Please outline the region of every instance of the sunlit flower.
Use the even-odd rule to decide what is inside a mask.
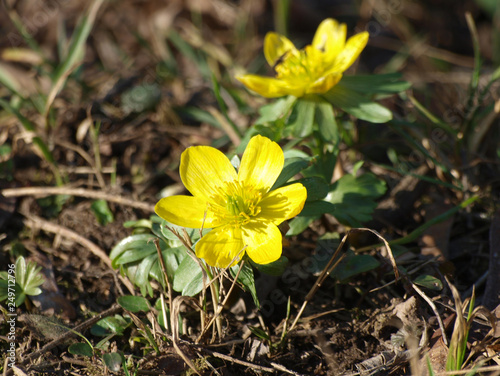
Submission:
[[[209,265],[224,268],[230,265],[233,258],[237,262],[246,253],[255,263],[262,264],[270,263],[278,259],[282,252],[282,236],[277,226],[284,221],[297,215],[302,209],[307,196],[306,188],[298,182],[270,191],[284,166],[284,156],[279,144],[259,135],[251,139],[242,157],[238,173],[227,157],[217,149],[207,146],[197,146],[186,149],[181,155],[180,176],[186,188],[193,196],[180,195],[163,198],[156,204],[155,211],[162,218],[176,225],[191,228],[213,228],[196,243],[196,255],[206,261]]]
[[[346,25],[331,19],[326,19],[319,26],[316,32],[311,45],[306,46],[303,50],[298,50],[288,38],[270,31],[266,36],[264,42],[264,54],[267,61],[276,71],[276,78],[266,77],[250,74],[237,77],[248,89],[252,90],[265,97],[278,97],[286,95],[291,95],[298,97],[314,93],[320,94],[328,91],[340,81],[343,73],[352,65],[366,45],[369,36],[368,32],[362,32],[351,37],[346,41]]]

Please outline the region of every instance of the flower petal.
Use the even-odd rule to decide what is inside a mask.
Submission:
[[[314,36],[312,44],[313,47],[324,52],[325,54],[325,60],[329,61],[333,61],[337,55],[341,52],[344,47],[346,39],[347,28],[345,24],[339,24],[335,19],[325,19],[318,27]]]
[[[339,53],[335,60],[334,65],[331,70],[332,71],[343,72],[349,68],[354,62],[365,47],[367,43],[369,36],[369,32],[363,32],[353,36],[347,40],[343,50]]]
[[[256,264],[267,264],[277,260],[282,255],[282,236],[277,226],[270,222],[252,221],[242,227],[243,243],[249,246],[245,249],[248,255]]]
[[[264,196],[260,203],[261,211],[256,219],[260,220],[269,221],[276,225],[280,224],[284,221],[293,217],[300,213],[307,197],[307,190],[301,183],[295,183],[273,190]]]
[[[239,257],[235,260],[235,264],[242,258],[245,253],[244,249],[245,245],[242,238],[242,234],[240,229],[229,225],[218,227],[209,232],[196,243],[196,256],[205,260],[210,265],[215,267],[224,268],[230,266],[232,260],[239,254]]]
[[[264,54],[267,61],[270,66],[274,66],[285,54],[291,51],[297,52],[297,50],[294,45],[289,39],[284,36],[274,32],[268,32],[265,37],[264,44]]]
[[[333,72],[325,75],[317,80],[307,88],[307,94],[318,93],[318,94],[322,93],[326,93],[328,91],[339,82],[342,77],[342,73],[338,72]]]
[[[212,228],[220,225],[216,219],[208,216],[204,219],[207,208],[207,202],[203,199],[198,197],[178,195],[162,198],[155,206],[155,211],[157,215],[169,222],[176,225],[189,228]]]
[[[238,175],[238,180],[244,182],[246,186],[251,186],[258,190],[262,193],[266,193],[273,185],[283,169],[284,161],[284,155],[282,149],[278,144],[263,136],[258,135],[251,138],[242,157]]]
[[[239,76],[235,77],[241,82],[249,89],[264,97],[271,98],[280,97],[288,94],[292,94],[289,89],[288,85],[285,81],[270,77],[266,77],[257,75],[248,74],[248,75]]]
[[[228,158],[221,152],[213,147],[205,146],[188,147],[181,155],[180,174],[182,181],[189,192],[195,196],[208,201],[210,197],[217,192],[218,188],[222,186],[224,182],[236,180],[237,176],[235,169],[231,164]]]

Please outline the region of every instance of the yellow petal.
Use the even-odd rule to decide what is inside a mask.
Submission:
[[[288,85],[285,81],[274,78],[248,74],[248,75],[239,76],[235,77],[241,82],[249,89],[257,93],[262,96],[269,98],[280,97],[288,94],[292,94],[288,88]]]
[[[236,264],[244,255],[245,251],[241,252],[244,248],[241,230],[232,226],[227,225],[215,228],[200,239],[200,240],[196,245],[196,256],[205,260],[210,265],[215,267],[224,268],[228,267],[233,259],[238,255],[240,256],[235,261]]]
[[[260,203],[261,211],[258,216],[257,219],[271,222],[276,225],[295,216],[301,212],[307,197],[307,190],[301,183],[296,183],[273,190],[263,197]]]
[[[207,206],[207,202],[203,199],[198,197],[178,195],[162,198],[155,206],[155,211],[157,215],[171,223],[180,226],[190,228],[210,228],[221,225],[215,219],[208,216],[204,219]]]
[[[243,241],[245,245],[248,245],[246,252],[251,259],[256,263],[261,264],[267,264],[277,260],[282,255],[282,236],[277,226],[271,223],[267,222],[252,221],[242,227]]]
[[[285,54],[291,51],[297,51],[293,43],[289,39],[282,35],[278,34],[274,32],[270,32],[266,34],[264,42],[264,54],[267,61],[270,66],[274,66]]]
[[[231,164],[228,158],[221,152],[213,147],[205,146],[188,147],[181,155],[180,174],[182,181],[189,192],[195,196],[208,201],[211,195],[215,194],[220,186],[225,182],[235,180],[237,176],[235,169]]]
[[[252,186],[262,193],[266,193],[273,185],[281,172],[284,164],[284,157],[282,149],[278,144],[263,136],[258,135],[251,138],[242,157],[238,175],[238,181],[244,181],[246,185]]]
[[[312,42],[312,47],[325,52],[325,60],[332,61],[341,52],[345,45],[347,28],[345,24],[339,24],[335,19],[326,19],[319,25]]]
[[[336,58],[334,65],[331,70],[339,72],[343,72],[349,68],[354,62],[365,47],[367,43],[369,36],[369,32],[363,32],[358,34],[357,34],[348,39],[344,48]]]
[[[342,77],[342,73],[336,72],[332,72],[322,77],[317,80],[307,88],[307,94],[318,93],[325,93],[338,83]]]

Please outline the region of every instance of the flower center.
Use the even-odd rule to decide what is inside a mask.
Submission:
[[[262,193],[257,190],[253,187],[246,185],[242,182],[235,180],[236,181],[226,182],[223,186],[219,188],[218,192],[211,197],[208,208],[214,215],[218,219],[227,224],[238,226],[248,223],[252,217],[257,216],[261,211],[259,204],[262,198]]]
[[[303,85],[305,81],[311,83],[322,77],[326,70],[324,62],[324,54],[322,51],[310,46],[306,46],[306,48],[295,53],[289,53],[285,55],[282,62],[277,65],[275,69],[277,74],[277,78],[285,80],[294,83]]]

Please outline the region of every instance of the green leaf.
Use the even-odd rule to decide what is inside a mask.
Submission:
[[[134,313],[142,311],[147,312],[150,310],[150,305],[147,299],[141,296],[125,295],[127,296],[120,296],[117,300],[118,304],[123,308],[129,311]]]
[[[153,241],[156,238],[150,234],[135,234],[127,237],[121,240],[110,252],[110,258],[112,261],[112,266],[115,268],[120,265],[140,260],[157,251]]]
[[[320,134],[323,140],[335,144],[337,144],[340,138],[337,123],[335,117],[333,108],[331,104],[323,100],[322,100],[317,103],[316,107],[315,118],[318,128]]]
[[[153,110],[159,102],[161,98],[161,90],[158,84],[154,83],[146,83],[131,88],[121,94],[121,108],[125,114],[136,113],[140,113],[146,111]]]
[[[91,334],[99,336],[105,336],[111,333],[117,334],[118,335],[122,335],[125,330],[131,323],[131,319],[129,318],[126,319],[120,315],[116,314],[118,315],[107,317],[98,321],[91,329]]]
[[[203,275],[200,268],[200,272],[194,275],[192,279],[187,283],[181,293],[183,296],[187,296],[191,297],[197,295],[203,288]]]
[[[242,133],[238,127],[228,115],[228,107],[225,102],[221,94],[221,86],[215,75],[212,72],[211,76],[214,95],[219,105],[219,108],[224,117],[234,133],[240,138],[242,137]]]
[[[210,80],[212,75],[212,71],[210,67],[207,62],[205,54],[203,54],[199,48],[195,48],[188,43],[182,38],[180,34],[173,30],[173,27],[168,34],[168,38],[177,49],[183,55],[191,62],[195,63],[198,69],[203,76],[208,80]]]
[[[169,240],[173,240],[179,242],[179,239],[173,232],[166,228],[166,226],[173,230],[174,230],[182,236],[183,236],[184,230],[193,243],[200,238],[200,233],[199,229],[184,228],[184,227],[176,225],[163,221],[164,226],[161,226],[161,233],[165,238]],[[203,229],[202,234],[204,235],[212,229]]]
[[[252,297],[257,308],[261,307],[260,306],[256,290],[254,276],[252,268],[248,263],[244,263],[242,268],[241,265],[236,265],[230,268],[230,271],[233,277],[235,278],[241,267],[241,270],[238,276],[238,280],[237,281],[241,283],[244,287],[247,290],[251,293]]]
[[[333,205],[332,210],[328,211],[340,222],[353,227],[360,227],[361,223],[371,220],[371,215],[377,204],[375,200],[384,194],[386,190],[385,182],[377,178],[373,174],[367,173],[357,177],[350,175],[345,175],[333,184],[325,201]]]
[[[5,69],[5,66],[0,64],[0,84],[1,84],[7,88],[11,93],[15,94],[21,98],[24,98],[24,95],[21,94],[22,87],[20,83],[18,81],[13,74]]]
[[[291,129],[292,135],[296,137],[301,138],[305,137],[311,134],[313,129],[315,109],[317,104],[317,101],[301,98],[296,101],[289,118],[287,126]]]
[[[381,74],[375,75],[344,75],[341,80],[337,85],[338,86],[361,93],[368,94],[394,94],[408,89],[411,87],[411,83],[401,80],[402,76],[401,74],[396,72],[396,73]]]
[[[119,372],[121,368],[123,360],[122,361],[123,356],[119,353],[115,352],[111,353],[107,353],[103,354],[102,358],[106,366],[113,372]]]
[[[33,261],[26,262],[23,256],[20,256],[16,261],[16,282],[22,290],[22,293],[26,295],[32,295],[30,296],[38,295],[43,291],[39,288],[44,282],[44,277],[40,272],[42,268],[40,267]]]
[[[324,178],[328,182],[332,180],[332,178],[337,158],[339,150],[338,148],[332,145],[328,145],[327,147],[316,150],[316,154],[315,163],[310,166],[310,167],[303,171],[303,175],[307,177],[312,176],[320,176]]]
[[[303,209],[299,215],[301,218],[302,216],[309,217],[315,217],[313,216],[319,217],[324,214],[329,213],[335,210],[335,205],[325,200],[319,200],[317,201],[306,202]]]
[[[85,44],[87,39],[94,24],[97,12],[102,4],[103,0],[94,0],[91,4],[87,13],[79,20],[70,42],[67,55],[64,61],[62,61],[55,71],[52,81],[52,86],[48,95],[45,107],[45,113],[47,113],[55,97],[63,87],[72,70],[80,63],[84,56]]]
[[[203,275],[202,270],[199,264],[192,258],[192,257],[188,256],[183,259],[181,263],[175,272],[173,283],[173,289],[178,292],[180,292],[185,296],[194,296],[202,290],[203,286]]]
[[[353,90],[338,85],[323,95],[328,102],[359,119],[368,121],[374,123],[384,123],[390,121],[392,118],[392,112],[386,108],[377,103],[372,101],[365,96]]]
[[[248,327],[251,332],[259,338],[265,341],[270,341],[271,339],[267,333],[262,329],[257,327],[249,326]]]
[[[489,14],[490,18],[494,16],[496,10],[500,9],[500,4],[499,6],[498,0],[475,0],[476,4],[480,6],[485,12]]]
[[[161,252],[162,253],[165,263],[168,278],[172,283],[175,274],[180,264],[184,258],[189,257],[186,252],[185,247],[179,247],[169,248]],[[163,274],[163,273],[158,262],[150,269],[150,275],[154,277],[156,280],[161,281],[160,273]]]
[[[93,349],[88,343],[84,343],[78,342],[80,343],[75,343],[69,346],[68,351],[70,353],[74,355],[78,355],[82,356],[91,357],[93,356]]]
[[[282,171],[278,177],[276,181],[270,190],[273,190],[280,187],[297,174],[301,171],[309,166],[309,161],[310,160],[298,157],[293,158],[285,159],[285,163]]]
[[[285,256],[281,256],[279,259],[271,263],[267,264],[257,264],[253,262],[250,260],[252,265],[258,270],[263,273],[274,276],[281,276],[285,270],[288,264],[288,258]]]
[[[286,235],[289,236],[297,235],[303,232],[311,224],[317,219],[319,219],[321,215],[312,215],[308,216],[304,215],[300,215],[289,221],[289,229]]]
[[[100,225],[105,225],[114,221],[114,217],[113,214],[109,208],[107,201],[100,199],[101,200],[97,200],[92,203],[91,208],[98,221]]]
[[[184,115],[198,122],[206,123],[220,129],[223,129],[221,125],[217,119],[211,114],[207,111],[197,107],[185,106],[175,109],[179,114]]]
[[[317,177],[311,177],[303,178],[296,181],[302,184],[306,188],[307,192],[307,197],[306,202],[316,201],[324,198],[328,193],[330,188],[328,183],[321,177],[315,176]]]
[[[280,98],[269,104],[261,107],[259,110],[260,118],[257,119],[256,124],[262,124],[275,121],[284,117],[287,116],[295,102],[296,102],[297,98],[292,96]]]
[[[147,219],[141,219],[137,220],[133,220],[127,221],[123,223],[123,227],[126,228],[143,229],[141,228],[151,229],[152,227],[152,221]]]
[[[300,214],[289,222],[289,229],[287,233],[287,236],[297,235],[304,231],[308,226],[318,219],[324,214],[329,213],[335,210],[335,206],[332,204],[324,200],[314,201],[306,202],[303,209]]]
[[[356,254],[350,250],[347,251],[347,255],[332,272],[330,275],[340,281],[345,281],[352,277],[362,273],[376,269],[380,266],[380,262],[372,256],[364,254]]]
[[[430,275],[420,275],[412,281],[414,282],[414,283],[423,287],[436,291],[440,291],[443,289],[443,285],[441,280]]]
[[[158,262],[158,253],[153,253],[142,260],[137,267],[134,273],[134,278],[135,283],[141,290],[141,295],[145,296],[149,294],[151,297],[153,294],[152,288],[150,282],[150,272],[154,264]]]

